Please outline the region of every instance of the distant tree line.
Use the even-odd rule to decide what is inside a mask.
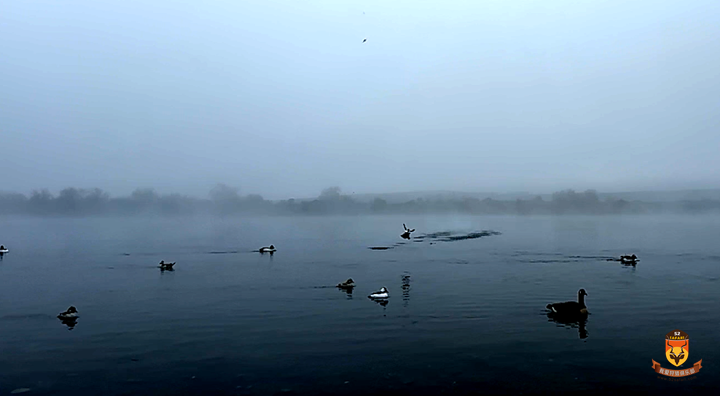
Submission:
[[[368,214],[403,214],[446,213],[531,215],[536,214],[591,214],[595,215],[657,213],[667,212],[678,213],[697,213],[720,212],[720,200],[683,201],[658,203],[654,202],[629,201],[613,198],[599,199],[597,192],[593,190],[578,192],[567,190],[554,193],[549,201],[538,196],[532,199],[519,199],[512,201],[473,198],[436,200],[418,198],[401,203],[390,203],[378,197],[373,202],[359,202],[342,193],[339,187],[331,187],[323,190],[316,199],[270,201],[257,194],[240,195],[238,190],[220,183],[210,191],[209,198],[203,199],[174,194],[160,195],[152,189],[137,189],[128,197],[113,197],[99,189],[85,189],[67,188],[54,195],[47,190],[34,191],[30,196],[17,193],[0,193],[0,214],[11,214],[44,216],[151,215],[213,214],[224,216],[242,214],[287,215]]]

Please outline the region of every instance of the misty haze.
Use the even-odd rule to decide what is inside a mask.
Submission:
[[[5,1],[0,10],[0,394],[59,395],[269,395],[607,394],[617,392],[718,394],[716,325],[720,320],[720,171],[720,1],[412,1],[206,2]]]

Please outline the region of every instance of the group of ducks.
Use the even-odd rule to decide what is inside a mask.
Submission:
[[[368,295],[368,298],[381,302],[389,298],[389,290],[385,287],[381,287],[380,289]],[[344,290],[351,290],[356,286],[352,278],[350,278],[345,281],[338,284],[337,283],[337,287]],[[400,236],[405,239],[410,239],[410,234],[416,230],[414,229],[410,229],[403,223],[404,232]]]
[[[165,260],[161,260],[159,264],[159,268],[163,271],[167,270],[170,271],[174,271],[173,267],[176,263],[177,262],[167,263],[163,261]],[[268,253],[273,254],[276,250],[273,244],[268,247],[263,247],[258,250],[261,253]]]
[[[372,293],[367,297],[374,300],[384,300],[389,297],[389,293],[387,287],[381,287],[379,290]],[[345,281],[341,283],[337,284],[337,287],[344,290],[351,290],[356,286],[352,278],[350,278]]]
[[[416,229],[410,229],[403,223],[404,232],[403,232],[400,236],[405,239],[410,239],[411,233],[416,231],[414,230]],[[273,254],[276,250],[276,248],[271,244],[270,246],[262,247],[258,250],[258,252],[263,253],[268,253]]]
[[[588,312],[584,297],[588,295],[584,288],[578,291],[578,301],[572,301],[560,302],[547,304],[548,316],[564,321],[580,321],[588,315]],[[58,318],[71,329],[75,324],[78,317],[77,309],[72,305],[66,311],[59,314]],[[381,287],[380,289],[368,295],[368,298],[381,303],[386,302],[389,297],[389,290],[385,287]],[[353,279],[350,278],[345,281],[337,284],[337,288],[348,291],[352,291],[356,285]],[[635,265],[639,259],[635,254],[630,255],[622,255],[619,260],[624,264],[630,264]],[[175,262],[165,263],[163,259],[159,264],[161,270],[173,270]],[[410,229],[403,223],[404,231],[400,236],[405,239],[410,239],[410,235],[416,229]],[[259,248],[260,253],[272,253],[276,251],[274,245]],[[7,252],[4,246],[0,246],[0,252]]]
[[[587,307],[585,303],[585,297],[589,294],[583,289],[578,290],[578,301],[570,301],[547,304],[546,308],[552,314],[569,317],[587,315],[588,313]],[[389,298],[389,292],[386,287],[382,287],[377,291],[372,293],[367,297],[374,300],[383,300]],[[353,279],[350,278],[345,281],[337,284],[337,287],[344,290],[351,290],[356,286]]]

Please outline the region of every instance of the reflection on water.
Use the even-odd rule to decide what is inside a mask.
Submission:
[[[407,307],[409,302],[410,296],[409,294],[411,286],[410,285],[410,276],[411,275],[407,274],[401,276],[402,282],[402,287],[401,285],[403,300],[403,307]]]
[[[638,359],[664,359],[662,340],[674,327],[696,334],[698,359],[720,362],[712,337],[720,312],[714,308],[720,300],[720,249],[715,240],[720,233],[719,220],[597,217],[593,219],[525,217],[417,217],[411,221],[426,230],[500,230],[502,235],[446,241],[450,236],[478,236],[465,232],[438,235],[421,243],[396,238],[396,217],[209,219],[0,219],[0,235],[13,234],[17,251],[0,265],[0,394],[32,385],[34,394],[124,396],[130,394],[296,395],[437,394],[606,394],[617,390],[660,393],[667,384],[655,384],[654,372]],[[593,305],[593,340],[589,340],[589,318],[558,317],[539,312],[547,301],[573,293],[580,286],[600,291]],[[77,327],[78,320],[55,322],[58,302],[83,307],[83,326]],[[682,385],[689,391],[707,393],[714,385],[712,376],[701,374]],[[604,260],[632,251],[653,265],[621,266]],[[181,262],[180,272],[158,276],[151,265],[170,256]],[[268,239],[284,246],[277,258],[250,252]],[[369,302],[364,297],[385,284],[392,298]],[[351,273],[357,281],[357,290],[330,290]],[[622,357],[609,357],[607,350],[627,351]],[[588,221],[597,232],[584,230]],[[552,222],[570,225],[553,227]]]
[[[78,318],[68,318],[62,319],[64,318],[58,318],[61,322],[63,324],[67,326],[68,328],[68,330],[73,330],[77,323]]]
[[[547,317],[549,321],[556,323],[559,327],[570,328],[574,328],[578,330],[578,335],[580,339],[584,339],[588,338],[589,334],[586,328],[589,314],[567,315],[560,315],[556,313],[551,312],[547,312]]]
[[[353,298],[353,289],[355,288],[350,287],[346,288],[342,288],[338,287],[337,289],[341,292],[345,293],[347,298],[349,300]]]

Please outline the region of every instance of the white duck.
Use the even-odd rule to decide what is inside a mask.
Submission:
[[[383,287],[380,290],[373,293],[368,296],[369,298],[374,299],[385,299],[389,297],[389,294],[387,288]]]
[[[58,315],[58,318],[63,319],[74,319],[78,317],[78,312],[74,306],[70,306],[67,311],[63,312]]]

